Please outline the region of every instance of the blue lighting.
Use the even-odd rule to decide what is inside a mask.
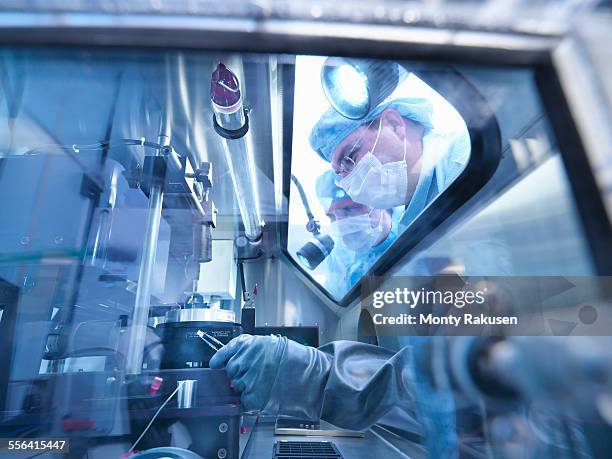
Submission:
[[[344,117],[355,120],[362,119],[375,107],[393,92],[399,82],[399,69],[397,63],[389,61],[381,61],[365,59],[354,59],[331,57],[326,60],[322,68],[321,79],[323,90],[331,106]]]
[[[322,67],[322,81],[323,89],[327,98],[334,109],[344,116],[351,119],[359,119],[364,117],[368,112],[370,108],[370,97],[368,85],[368,80],[365,74],[355,66],[345,62],[332,60]]]
[[[366,77],[358,71],[355,67],[346,64],[339,67],[336,72],[337,87],[344,100],[349,103],[356,106],[364,106],[367,104],[369,96],[368,91]]]

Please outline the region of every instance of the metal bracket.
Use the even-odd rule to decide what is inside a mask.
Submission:
[[[249,128],[249,119],[248,114],[246,110],[244,110],[245,123],[242,127],[236,130],[228,130],[220,126],[216,118],[216,114],[213,114],[213,126],[217,134],[226,139],[231,140],[235,140],[243,137],[248,132]]]
[[[236,251],[236,258],[239,260],[244,260],[255,259],[259,257],[263,254],[262,247],[262,237],[255,241],[251,241],[245,235],[240,235],[234,239],[234,244]]]

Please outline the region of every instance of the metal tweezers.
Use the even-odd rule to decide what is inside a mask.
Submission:
[[[216,352],[220,350],[221,348],[225,346],[225,344],[208,333],[201,330],[198,330],[196,333],[198,337],[199,337],[211,348]]]

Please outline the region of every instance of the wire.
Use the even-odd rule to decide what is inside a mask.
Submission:
[[[172,398],[175,395],[185,382],[186,381],[180,381],[177,387],[167,399],[163,403],[158,409],[144,430],[135,442],[133,443],[128,452],[132,452],[136,446],[144,436],[155,420],[161,411]]]
[[[77,153],[81,151],[94,150],[100,150],[106,148],[110,148],[118,146],[139,146],[158,149],[163,148],[163,145],[155,142],[148,141],[143,137],[139,139],[120,139],[115,142],[105,141],[98,142],[91,144],[85,144],[59,145],[53,144],[37,147],[26,152],[25,155],[36,153],[51,148],[53,148],[70,152]]]
[[[292,174],[291,179],[294,183],[297,188],[304,207],[309,220],[314,220],[314,216],[311,210],[304,190],[301,184],[297,178]]]

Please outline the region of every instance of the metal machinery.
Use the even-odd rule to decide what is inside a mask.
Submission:
[[[608,315],[610,292],[604,278],[612,273],[610,157],[612,92],[608,81],[610,14],[604,2],[589,2],[589,9],[564,4],[555,21],[526,6],[514,23],[502,20],[512,15],[498,2],[458,7],[454,2],[416,5],[358,2],[349,10],[329,2],[184,2],[108,6],[94,3],[78,10],[59,0],[27,11],[9,1],[0,4],[0,263],[0,438],[70,438],[68,456],[46,453],[40,456],[81,458],[160,457],[223,459],[288,457],[274,435],[274,420],[244,411],[223,370],[209,369],[207,363],[216,350],[240,334],[282,334],[311,347],[344,338],[400,350],[406,342],[378,328],[361,302],[376,287],[400,276],[458,281],[470,276],[586,277],[596,283],[601,295],[576,317],[546,317],[546,292],[531,303],[557,333],[573,337],[436,337],[428,346],[425,378],[435,387],[452,387],[461,457],[611,457],[609,435],[612,422],[612,368],[608,333],[588,327]],[[468,131],[472,149],[464,170],[391,246],[345,285],[322,273],[339,243],[333,239],[308,174],[318,166],[301,130],[314,94],[303,88],[314,81],[336,110],[357,119],[414,76],[453,107]],[[334,457],[427,458],[421,428],[391,413],[370,429],[318,445]],[[348,68],[369,85],[350,108],[330,90]],[[316,72],[305,72],[312,60],[320,59]],[[297,447],[316,438],[293,437]],[[550,355],[560,364],[538,365]],[[565,25],[573,13],[577,19],[572,30]]]

